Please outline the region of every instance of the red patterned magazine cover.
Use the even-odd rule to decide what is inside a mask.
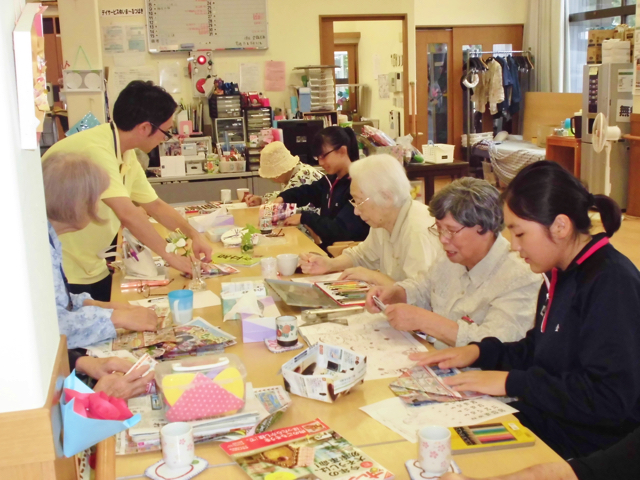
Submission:
[[[295,476],[286,477],[292,479],[347,480],[362,480],[366,479],[393,480],[394,475],[351,444],[339,434],[331,429],[320,420],[316,420],[307,423],[279,429],[221,444],[222,449],[254,480],[266,480],[276,472],[286,472]]]

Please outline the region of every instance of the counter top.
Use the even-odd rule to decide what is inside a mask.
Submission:
[[[205,180],[211,180],[235,178],[242,178],[259,176],[258,171],[250,171],[248,172],[225,173],[211,174],[206,174],[190,175],[170,177],[149,177],[148,180],[151,183],[180,182],[182,181]]]

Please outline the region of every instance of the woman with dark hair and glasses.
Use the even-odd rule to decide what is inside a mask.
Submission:
[[[475,366],[489,371],[470,371],[444,380],[458,390],[472,390],[487,394],[519,398],[513,404],[522,422],[565,459],[584,456],[617,443],[640,425],[640,273],[633,263],[610,244],[609,239],[622,225],[619,206],[607,196],[590,194],[576,178],[554,162],[540,161],[525,167],[509,185],[504,194],[504,210],[506,223],[512,235],[512,248],[524,258],[533,272],[546,273],[546,280],[539,292],[534,328],[520,342],[504,343],[493,337],[468,346],[412,357],[421,364],[439,364],[441,368]],[[589,210],[594,206],[600,214],[605,233],[592,234]]]
[[[359,152],[355,134],[351,128],[332,126],[322,130],[313,138],[312,153],[328,176],[307,185],[303,185],[282,191],[273,203],[295,203],[300,207],[309,205],[321,209],[319,214],[309,211],[294,215],[285,221],[285,225],[297,225],[302,224],[310,228],[321,240],[321,247],[325,249],[337,241],[360,241],[365,239],[369,232],[369,226],[354,213],[354,206],[348,201],[352,198],[350,192],[351,179],[348,172],[351,162],[359,159]]]
[[[532,326],[537,292],[542,282],[541,276],[533,274],[516,253],[510,250],[509,243],[501,234],[504,225],[498,190],[486,181],[472,178],[463,178],[453,182],[438,192],[429,203],[429,211],[436,221],[429,231],[440,240],[444,253],[429,269],[425,268],[417,275],[390,286],[376,287],[370,290],[366,304],[369,311],[379,312],[372,299],[375,294],[387,306],[385,312],[392,326],[399,330],[410,331],[421,331],[434,338],[436,348],[465,345],[491,336],[506,341],[515,341],[523,338]]]

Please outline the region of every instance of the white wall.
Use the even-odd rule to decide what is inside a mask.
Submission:
[[[364,96],[364,109],[360,107],[360,113],[366,117],[380,120],[380,129],[389,132],[389,113],[391,109],[401,111],[402,122],[404,109],[393,106],[393,97],[401,98],[400,94],[390,93],[389,99],[379,99],[378,86],[378,80],[374,73],[374,55],[379,56],[380,73],[402,72],[402,67],[392,67],[391,54],[402,54],[403,50],[402,35],[402,22],[398,20],[380,21],[334,22],[334,32],[357,32],[361,34],[358,46],[358,82],[368,87]]]
[[[293,67],[320,63],[319,36],[319,15],[324,15],[376,13],[380,14],[397,13],[408,13],[409,35],[409,58],[415,58],[415,37],[413,13],[415,0],[351,0],[347,2],[340,0],[268,0],[269,46],[268,50],[214,52],[214,60],[217,73],[221,75],[226,72],[237,72],[241,62],[260,62],[261,66],[268,60],[276,60],[285,61],[288,74],[287,85],[301,85],[300,74],[292,71]],[[87,33],[92,21],[78,14],[78,8],[64,9],[62,4],[92,3],[96,1],[99,8],[141,7],[145,4],[144,0],[59,0],[61,21],[66,17],[62,26],[62,40],[65,59],[70,61],[68,55],[74,55],[80,41],[93,64],[113,67],[113,55],[106,55],[100,60],[92,45],[90,54],[87,47],[96,43],[92,33]],[[177,59],[186,67],[187,53],[164,53],[162,54],[145,54],[144,59],[146,65],[157,65],[158,60]],[[291,90],[281,92],[262,92],[272,100],[272,107],[288,107]],[[129,23],[142,21],[143,17],[130,17],[116,20],[110,18],[98,19],[100,24]],[[174,96],[178,99],[182,98],[190,102],[190,82],[185,77],[183,92]],[[79,118],[87,112],[76,112],[72,108],[69,113],[71,119]],[[411,61],[410,78],[415,78],[415,64]],[[69,44],[68,35],[76,45],[68,49],[64,44]],[[112,97],[111,104],[116,100]]]
[[[496,24],[525,24],[529,0],[415,0],[415,26],[446,26]]]
[[[0,413],[42,407],[46,398],[58,345],[59,334],[53,292],[53,286],[39,152],[22,150],[19,144],[19,126],[12,32],[25,0],[5,0],[0,3],[0,88],[3,95],[3,106],[0,110],[0,130],[3,134],[2,153],[3,172],[0,176],[0,203],[3,207],[3,233],[0,237],[0,250],[2,254],[2,314],[0,318],[0,330],[3,339],[0,351],[0,364],[2,368],[0,376]]]

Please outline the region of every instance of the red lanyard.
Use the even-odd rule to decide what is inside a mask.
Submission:
[[[331,202],[332,198],[333,191],[335,186],[338,182],[340,179],[336,177],[335,181],[330,185],[330,193],[328,199],[328,208],[330,209]],[[329,181],[327,177],[325,177],[325,178]]]
[[[541,327],[541,332],[544,333],[545,331],[548,318],[552,302],[557,281],[557,268],[553,268],[551,281],[548,285],[547,303],[544,308],[544,315]],[[604,237],[596,243],[575,262],[580,265],[598,250],[609,243],[609,237]],[[546,276],[545,277],[545,281],[547,281]]]

